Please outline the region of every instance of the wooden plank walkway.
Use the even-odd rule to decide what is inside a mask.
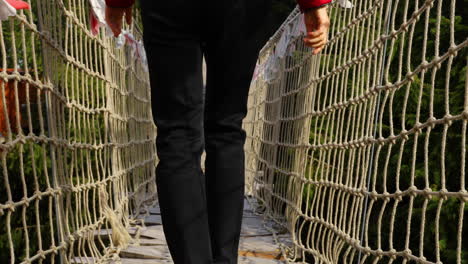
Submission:
[[[272,264],[285,263],[282,258],[281,251],[275,243],[272,233],[263,227],[263,219],[255,215],[247,202],[245,202],[244,217],[241,236],[239,252],[239,264]],[[150,209],[150,215],[145,218],[145,226],[140,232],[140,239],[136,240],[134,245],[129,246],[126,250],[121,251],[120,255],[122,264],[139,264],[172,263],[171,257],[165,241],[164,234],[162,229],[160,213],[158,206]]]

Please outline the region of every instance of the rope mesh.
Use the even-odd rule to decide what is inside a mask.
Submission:
[[[247,192],[259,199],[259,208],[281,228],[290,231],[293,245],[282,245],[289,251],[288,260],[312,263],[467,263],[468,256],[466,219],[468,196],[465,183],[466,143],[468,117],[467,32],[462,16],[466,1],[444,0],[339,0],[330,5],[331,26],[329,43],[320,56],[312,56],[310,50],[303,46],[301,34],[302,16],[296,9],[261,51],[249,98],[249,113],[243,124],[248,136],[246,144]]]
[[[114,38],[106,37],[104,31],[94,36],[90,27],[90,7],[87,0],[37,0],[28,2],[31,6],[31,11],[19,11],[16,16],[0,22],[0,52],[1,56],[0,85],[0,246],[0,259],[5,263],[66,263],[91,260],[98,262],[113,258],[128,241],[129,236],[126,230],[132,223],[132,218],[145,203],[152,201],[155,193],[154,167],[156,162],[155,145],[155,127],[152,120],[149,83],[147,71],[130,46],[117,48]],[[127,30],[139,38],[141,31],[133,24]]]
[[[339,0],[331,6],[330,43],[320,56],[313,56],[303,45],[300,37],[302,16],[295,10],[262,51],[249,98],[249,112],[244,124],[248,137],[246,144],[247,192],[257,197],[265,214],[291,233],[293,245],[288,248],[290,261],[325,263],[467,263],[465,206],[468,201],[465,178],[467,124],[468,120],[467,35],[462,18],[463,0]],[[8,249],[0,251],[0,259],[13,263],[103,261],[114,258],[129,240],[127,231],[140,207],[152,201],[154,196],[155,130],[151,115],[150,92],[147,73],[131,47],[117,48],[115,39],[106,37],[103,31],[94,37],[90,24],[90,7],[87,0],[29,0],[32,9],[0,23],[0,134],[0,247]],[[141,31],[133,24],[128,30],[138,37]]]

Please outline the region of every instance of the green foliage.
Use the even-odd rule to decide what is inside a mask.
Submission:
[[[4,68],[11,69],[15,67],[24,71],[26,67],[31,71],[42,72],[42,53],[40,47],[40,40],[35,33],[32,33],[22,26],[22,22],[13,18],[11,18],[7,21],[2,22],[1,27],[2,32],[5,45],[5,53],[4,55],[0,49],[0,58],[6,58],[6,66],[2,62],[0,65],[1,70]],[[34,60],[36,60],[37,68],[34,68]],[[16,55],[17,59],[15,64],[14,55]]]
[[[0,262],[4,263],[9,262],[11,257],[10,251],[13,247],[16,263],[33,256],[39,251],[39,239],[42,243],[42,250],[48,250],[52,243],[52,230],[54,230],[55,245],[58,245],[55,204],[57,204],[56,198],[48,196],[39,200],[33,199],[26,207],[18,206],[14,212],[5,211],[0,213]],[[51,176],[52,170],[50,144],[31,141],[27,141],[16,145],[5,153],[0,152],[0,158],[5,154],[5,166],[0,159],[0,204],[22,201],[24,197],[32,197],[36,191],[44,192],[49,187],[55,186]],[[33,126],[32,131],[26,128],[23,132],[27,134],[31,132],[38,135],[43,132],[45,136],[49,136],[47,115],[51,110],[46,107],[46,99],[60,113],[53,122],[62,122],[66,127],[56,130],[57,136],[72,142],[81,142],[91,144],[98,144],[94,140],[98,138],[103,142],[107,142],[104,132],[105,123],[103,114],[90,115],[77,111],[71,111],[57,101],[51,102],[51,97],[49,91],[42,91],[41,96],[42,105],[34,104],[36,97],[31,103],[31,117]],[[36,35],[27,29],[23,32],[20,20],[11,17],[10,20],[1,22],[1,28],[5,45],[6,53],[0,56],[6,58],[6,65],[0,67],[10,68],[29,69],[31,75],[37,74],[40,79],[51,72],[44,73],[41,41]],[[87,105],[93,103],[95,108],[106,107],[105,82],[94,78],[86,77],[59,57],[46,70],[53,71],[52,82],[56,84],[54,88],[56,92],[68,95],[69,100],[82,105]],[[91,172],[93,176],[105,174],[103,164],[108,162],[110,153],[106,149],[103,156],[104,160],[98,160],[99,155],[91,151],[78,151],[72,158],[71,151],[62,151],[65,172],[73,171],[66,184],[83,183],[83,179],[78,180],[84,171]],[[39,108],[41,108],[45,125],[44,132],[39,130]],[[67,204],[72,212],[77,209],[76,199],[70,199]],[[97,70],[100,66],[96,64],[97,60],[92,60],[86,65],[92,69]],[[56,24],[50,26],[60,27],[64,28],[65,19],[58,18]],[[42,263],[52,263],[51,253]],[[97,203],[97,199],[88,199],[91,208],[91,203]],[[15,47],[17,58],[15,65],[13,53]],[[70,231],[75,232],[76,225],[71,224]],[[33,5],[32,15],[39,14]],[[64,33],[61,39],[55,41],[63,43],[65,39]],[[6,181],[11,192],[10,198],[7,191]],[[8,233],[11,234],[12,245],[10,245]],[[10,232],[6,231],[8,226],[12,227]],[[38,25],[36,17],[33,22]],[[37,65],[34,69],[34,59]],[[23,112],[21,117],[27,116]],[[75,128],[74,124],[81,124]],[[95,42],[90,44],[98,46]],[[80,205],[86,207],[85,203]],[[76,51],[68,50],[72,53]]]
[[[40,191],[46,191],[47,186],[48,174],[50,174],[50,154],[47,149],[47,145],[37,144],[30,142],[29,144],[17,146],[8,152],[6,156],[6,169],[0,164],[0,192],[0,203],[3,204],[8,201],[7,188],[11,191],[12,201],[16,202],[20,201],[25,197],[31,197],[38,186]],[[10,213],[6,210],[4,215],[0,217],[0,259],[6,262],[10,257],[10,247],[7,229],[7,219],[10,218],[10,223],[13,246],[16,260],[24,259],[26,255],[26,236],[28,237],[30,246],[29,253],[33,255],[39,250],[39,236],[42,241],[43,245],[50,245],[51,241],[51,224],[56,219],[49,219],[49,198],[46,197],[39,201],[30,203],[24,210],[19,207],[14,212]],[[8,177],[9,185],[5,185],[5,177]],[[36,218],[36,210],[40,211],[39,218]],[[6,175],[2,172],[7,171]]]
[[[436,261],[436,242],[440,248],[440,258],[443,263],[457,263],[457,240],[459,216],[464,214],[462,238],[466,238],[468,222],[466,215],[468,210],[464,202],[456,198],[449,198],[443,201],[436,197],[416,196],[411,207],[409,196],[398,203],[393,226],[390,220],[393,215],[394,198],[387,205],[381,200],[374,201],[368,233],[368,245],[374,249],[378,247],[379,233],[382,250],[389,250],[390,229],[394,227],[392,243],[397,251],[405,250],[406,237],[413,255],[423,254],[430,261]],[[462,121],[455,121],[445,132],[443,124],[435,126],[429,133],[425,128],[416,138],[413,134],[404,144],[401,167],[398,171],[399,152],[401,140],[391,147],[385,145],[378,156],[378,168],[376,168],[376,187],[379,194],[385,190],[393,194],[397,189],[406,191],[411,185],[411,176],[414,172],[414,184],[419,190],[428,187],[434,191],[440,191],[443,187],[452,192],[457,192],[462,189],[461,183]],[[387,137],[393,134],[398,135],[405,127],[408,131],[418,122],[425,123],[430,116],[430,101],[433,100],[433,113],[435,118],[442,118],[447,114],[456,115],[464,112],[468,50],[464,48],[458,52],[450,67],[448,61],[441,64],[432,83],[432,70],[425,73],[423,79],[421,74],[415,75],[411,83],[401,87],[395,91],[391,112],[389,106],[389,101],[385,102],[381,136]],[[416,69],[424,60],[430,62],[435,59],[437,26],[437,9],[433,7],[429,17],[427,40],[425,40],[425,13],[415,25],[412,46],[409,46],[409,32],[405,33],[405,37],[397,38],[393,46],[388,42],[387,59],[390,63],[389,73],[384,80],[394,84],[404,78],[407,71]],[[468,1],[457,1],[454,23],[454,42],[459,44],[467,39],[468,35],[467,9]],[[440,20],[440,39],[438,51],[440,56],[450,48],[450,3],[443,2]],[[310,138],[318,140],[318,144],[332,141],[336,135],[331,135],[330,131],[318,130],[321,122],[326,122],[325,118],[318,123],[312,122]],[[463,241],[461,252],[462,263],[468,263],[468,243]],[[396,17],[396,27],[403,22],[403,4],[407,1],[401,1]],[[314,188],[310,187],[303,190],[304,203],[310,203]],[[387,185],[383,187],[386,154],[390,152],[390,160],[387,170]],[[403,51],[403,75],[399,77],[399,53]],[[347,95],[351,94],[354,88],[351,80],[347,80]],[[410,0],[408,19],[413,11],[415,2]],[[428,151],[425,155],[425,138],[429,136]],[[408,90],[408,97],[405,111],[403,114],[405,96]],[[423,243],[423,252],[419,252],[421,238]],[[440,220],[437,228],[435,223],[439,213]],[[421,220],[425,219],[424,229],[421,230]],[[416,148],[416,156],[413,157],[413,148]],[[382,93],[380,105],[384,104]],[[430,186],[425,186],[427,177]],[[426,42],[425,58],[423,46]],[[381,220],[382,226],[375,225]],[[393,131],[389,125],[393,121]],[[426,160],[428,165],[427,172],[425,168]],[[442,179],[445,174],[445,187]],[[380,217],[381,208],[385,209]],[[321,101],[320,105],[329,103]],[[439,1],[434,2],[436,8]],[[406,69],[407,61],[410,68]],[[311,174],[315,173],[313,166]],[[369,258],[366,263],[372,263]],[[307,179],[313,175],[306,175]],[[313,163],[307,166],[317,165]]]

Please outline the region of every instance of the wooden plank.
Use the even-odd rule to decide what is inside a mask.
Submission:
[[[253,257],[261,259],[281,260],[283,260],[283,258],[281,252],[274,251],[272,252],[259,252],[243,251],[239,251],[239,256]]]
[[[114,264],[155,264],[155,260],[153,259],[146,259],[126,258],[121,258],[118,260],[113,260],[105,263]],[[76,257],[72,259],[71,259],[70,263],[75,264],[90,264],[99,263],[93,259],[95,258],[86,258],[88,259]],[[170,258],[166,258],[168,259],[159,259],[158,258],[157,263],[173,263],[172,259]]]
[[[293,242],[290,234],[288,233],[284,234],[281,234],[277,236],[278,242],[286,246],[287,247],[293,248],[294,246],[294,242]]]
[[[280,251],[274,240],[272,236],[259,236],[255,237],[241,237],[239,244],[239,248],[241,251],[258,252],[280,252]]]
[[[134,244],[137,244],[141,246],[151,246],[162,245],[166,245],[166,242],[163,236],[161,239],[155,239],[141,238],[135,241],[134,240]]]
[[[252,208],[247,200],[248,199],[244,199],[244,211],[251,212],[253,212],[253,208]]]
[[[149,226],[156,225],[162,225],[162,220],[160,215],[150,215],[146,217],[145,217],[144,221],[145,225]]]
[[[160,215],[160,210],[159,205],[156,206],[149,209],[150,213],[151,214]]]
[[[167,246],[130,246],[126,249],[121,251],[120,253],[120,257],[124,258],[143,259],[166,259],[170,258],[170,254],[168,249]]]
[[[239,264],[282,264],[287,262],[281,260],[269,259],[251,256],[239,256],[238,261]]]
[[[139,259],[125,258],[121,258],[119,262],[116,262],[116,264],[118,263],[125,264],[156,264],[155,260],[153,259]],[[171,258],[167,259],[158,259],[158,264],[161,263],[173,263],[173,262]]]
[[[272,233],[263,227],[263,220],[260,218],[244,218],[242,223],[242,227],[241,236],[258,236],[269,235]]]
[[[244,209],[243,216],[245,218],[261,218],[263,217],[255,214],[251,211],[245,211]]]
[[[162,243],[166,243],[165,237],[164,235],[163,228],[160,224],[159,226],[154,226],[148,227],[145,229],[141,231],[140,236],[142,238],[146,238],[155,239],[161,242]]]
[[[70,263],[77,264],[91,264],[95,263],[95,262],[94,258],[90,257],[75,257],[70,260]]]
[[[94,236],[100,236],[102,240],[103,239],[106,239],[113,234],[111,229],[101,229],[99,230],[95,230],[93,233]],[[133,236],[136,234],[137,228],[135,227],[129,227],[127,230],[130,235]]]

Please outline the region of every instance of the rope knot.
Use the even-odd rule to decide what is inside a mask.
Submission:
[[[401,131],[402,139],[406,141],[409,140],[408,131],[409,130],[403,129]]]
[[[14,76],[14,80],[18,82],[22,81],[21,80],[21,77],[18,72],[18,71],[15,70],[12,75]]]
[[[377,143],[381,146],[383,146],[385,143],[385,138],[381,136],[377,139]]]
[[[372,253],[372,249],[368,246],[366,246],[364,247],[365,253],[368,257],[370,254],[371,251]]]
[[[453,117],[452,115],[448,113],[448,114],[445,115],[443,119],[444,123],[449,126],[451,126],[453,122]]]
[[[25,207],[29,207],[30,203],[27,197],[23,197],[21,201],[23,202]]]
[[[350,236],[350,235],[346,233],[344,236],[345,240],[348,241],[353,240]]]
[[[414,126],[415,132],[416,133],[421,133],[422,129],[424,126],[421,122],[417,121],[419,122],[416,122]]]
[[[68,234],[68,240],[72,243],[76,240],[75,236],[70,234],[69,236]]]
[[[37,253],[41,259],[45,260],[46,258],[45,251],[41,249],[37,251]]]
[[[386,91],[387,91],[391,90],[394,86],[394,84],[390,82],[388,82],[384,85],[383,89]]]
[[[414,186],[410,186],[408,189],[409,193],[410,196],[414,198],[415,197],[417,196],[417,191],[418,191],[417,187],[413,185]]]
[[[412,255],[412,253],[411,249],[407,248],[408,249],[403,250],[403,253],[407,255]]]
[[[467,118],[468,120],[468,110],[466,110],[462,112],[462,118],[466,120]]]
[[[61,241],[59,245],[59,247],[60,247],[66,251],[68,248],[68,244],[66,242],[62,241]]]
[[[55,189],[49,186],[46,190],[46,192],[45,192],[48,196],[52,196],[53,198],[55,190]]]
[[[57,196],[62,196],[63,195],[63,191],[61,187],[57,187],[57,189],[55,189],[55,190],[57,194]]]
[[[426,2],[424,4],[425,7],[429,7],[432,8],[434,4],[434,0],[426,0]]]
[[[383,193],[384,198],[383,199],[386,203],[390,202],[390,193],[386,191]]]
[[[50,247],[50,248],[55,256],[56,255],[58,254],[58,247],[54,245]]]
[[[349,150],[350,148],[349,144],[347,143],[349,142],[344,142],[346,143],[342,143],[341,148],[345,150]]]
[[[5,205],[5,209],[6,209],[11,212],[15,212],[16,210],[16,209],[13,202],[12,201],[8,201]]]
[[[432,199],[432,193],[431,195],[432,189],[428,187],[426,187],[425,189],[424,187],[423,193],[424,197],[428,200]]]
[[[397,190],[395,193],[395,200],[399,202],[402,201],[402,194],[401,190]]]
[[[16,137],[18,138],[18,142],[24,145],[25,144],[27,143],[26,138],[22,135],[18,136],[20,137]]]
[[[431,129],[433,129],[436,125],[437,118],[436,120],[436,118],[432,116],[433,117],[428,118],[426,122]]]
[[[386,39],[390,36],[388,35],[381,35],[379,39],[380,40],[376,42],[374,46],[378,49],[382,48],[383,43],[385,43]]]
[[[448,54],[449,52],[450,56],[457,56],[457,46],[454,44],[453,43],[449,49],[448,50]]]
[[[444,188],[439,191],[440,195],[440,198],[444,200],[444,201],[448,199],[448,193],[449,193],[447,189],[445,188]]]
[[[422,69],[428,69],[430,67],[430,63],[426,60],[422,61],[420,65]]]
[[[468,201],[468,194],[467,190],[461,190],[459,193],[459,199],[463,202],[467,203]]]
[[[408,81],[414,81],[414,73],[410,71],[408,72],[407,73],[405,77]]]

